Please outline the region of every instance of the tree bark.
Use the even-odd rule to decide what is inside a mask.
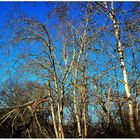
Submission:
[[[88,137],[87,136],[87,106],[86,99],[87,97],[85,92],[84,102],[83,113],[84,127],[84,138]]]
[[[64,133],[62,123],[63,113],[63,109],[61,103],[58,103],[58,119],[59,125],[58,126],[59,134],[58,132],[59,138],[64,138]]]
[[[82,108],[83,112],[82,110],[83,114],[83,126],[84,124],[83,129],[83,138],[86,138],[87,136],[87,86],[86,88],[87,82],[85,78],[86,76],[86,66],[83,67],[83,71],[82,78],[83,83],[82,87],[83,85],[82,89],[84,90],[81,91],[83,95],[83,110]]]
[[[124,52],[121,44],[120,35],[120,27],[115,17],[114,9],[113,5],[113,1],[111,4],[111,12],[109,12],[110,14],[110,19],[112,20],[114,28],[115,35],[117,44],[117,50],[120,56],[120,61],[122,73],[123,74],[124,86],[127,98],[128,106],[128,111],[129,119],[130,129],[133,131],[131,132],[135,132],[135,129],[133,115],[133,105],[132,98],[130,92],[128,81],[126,67],[124,60]],[[105,8],[108,9],[107,3],[105,1]]]
[[[73,97],[74,101],[73,99],[74,103],[74,111],[76,118],[77,123],[78,133],[79,136],[77,137],[81,137],[82,136],[81,131],[81,127],[80,120],[77,110],[77,100],[76,96],[77,98],[76,93],[76,88],[74,85],[73,95],[74,93],[74,99]],[[74,79],[74,84],[76,84],[76,76]],[[77,74],[77,68],[76,70],[76,74],[75,75]]]
[[[51,97],[50,88],[50,83],[48,83],[48,89],[49,87],[48,91],[48,95],[50,99],[51,108],[51,112],[52,116],[53,124],[55,132],[56,138],[59,138],[58,133],[56,122],[54,108],[53,101]]]

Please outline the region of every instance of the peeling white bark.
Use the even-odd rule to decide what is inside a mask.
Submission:
[[[115,17],[114,9],[113,5],[113,1],[111,4],[111,9],[112,11],[110,13],[110,19],[111,19],[113,23],[114,29],[115,34],[117,43],[117,49],[120,56],[120,62],[123,76],[124,84],[124,86],[128,102],[128,112],[129,118],[130,128],[134,133],[135,129],[133,115],[133,105],[132,98],[130,92],[128,81],[127,77],[126,66],[124,60],[123,54],[124,54],[120,39],[120,28],[118,23]],[[108,9],[107,3],[106,2],[105,7]]]

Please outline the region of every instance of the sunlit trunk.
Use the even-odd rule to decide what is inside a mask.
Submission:
[[[83,138],[86,138],[87,136],[87,111],[88,113],[87,108],[88,110],[87,105],[87,86],[86,81],[88,80],[85,79],[86,75],[86,66],[83,67],[82,78],[83,83],[82,87],[82,91],[80,92],[82,92],[83,104],[83,110],[82,108],[83,112],[82,110],[83,114],[82,113],[83,116]]]
[[[59,134],[58,132],[59,138],[64,138],[64,133],[62,123],[63,110],[61,105],[62,104],[58,103],[58,122],[59,122],[58,126]]]
[[[58,137],[60,138],[64,138],[64,133],[62,123],[62,118],[63,112],[61,99],[60,98],[64,98],[62,97],[59,98],[58,92],[58,82],[56,77],[56,73],[54,79],[56,91],[58,103],[57,107],[58,111]],[[61,95],[59,96],[62,96],[62,92]]]
[[[126,66],[124,60],[124,54],[123,49],[121,44],[120,35],[120,28],[118,23],[115,17],[114,9],[113,5],[113,1],[111,4],[111,8],[112,10],[110,14],[110,17],[113,23],[114,29],[115,34],[117,43],[117,50],[120,56],[120,62],[123,76],[124,84],[124,86],[127,98],[128,104],[128,113],[129,117],[130,129],[133,131],[131,132],[135,132],[134,122],[133,115],[133,105],[132,98],[130,92],[128,81],[127,76]],[[107,9],[108,9],[107,4],[106,2],[105,4]]]
[[[56,122],[54,109],[54,105],[53,102],[50,91],[50,83],[48,83],[48,95],[50,99],[51,111],[52,117],[53,125],[55,132],[56,138],[59,138],[58,133]]]
[[[86,104],[87,100],[86,102],[87,98],[86,93],[83,94],[85,94],[84,101],[83,110],[83,114],[84,128],[84,138],[88,137],[87,136],[87,102]]]
[[[73,95],[74,93],[74,99],[73,97],[74,105],[74,111],[76,119],[78,132],[78,137],[82,137],[81,130],[80,118],[79,117],[77,107],[77,100],[76,96],[77,98],[76,93],[76,88],[74,85]],[[74,83],[76,83],[76,78],[74,78]],[[76,72],[77,74],[77,69]]]

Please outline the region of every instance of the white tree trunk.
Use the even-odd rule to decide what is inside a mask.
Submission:
[[[74,93],[74,99],[73,97],[74,101],[73,99],[74,103],[74,111],[77,123],[78,133],[79,137],[81,137],[82,136],[81,129],[80,119],[77,111],[77,100],[76,96],[77,98],[76,93],[76,88],[74,85],[73,95]],[[76,80],[77,70],[76,68],[76,72],[74,80],[74,84],[76,84]]]
[[[56,122],[54,108],[53,101],[51,97],[50,88],[50,83],[48,83],[48,95],[50,99],[51,108],[51,112],[52,116],[53,124],[55,132],[56,138],[59,138],[58,133]]]
[[[87,97],[85,92],[85,96],[84,99],[85,101],[84,102],[83,113],[84,127],[84,138],[88,137],[87,136],[87,106],[86,99]]]
[[[120,56],[120,62],[123,76],[124,84],[124,86],[127,98],[128,104],[128,111],[129,119],[130,127],[133,132],[135,132],[135,129],[133,115],[133,105],[132,98],[130,92],[128,81],[127,77],[126,66],[124,60],[123,54],[124,56],[124,54],[120,39],[120,28],[118,23],[115,17],[114,9],[113,7],[113,3],[112,1],[111,6],[112,11],[110,13],[110,17],[113,23],[115,35],[117,43],[117,49]],[[105,7],[108,9],[107,3],[105,3]]]

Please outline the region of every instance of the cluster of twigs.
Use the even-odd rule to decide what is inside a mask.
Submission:
[[[21,135],[23,135],[23,137],[50,137],[49,135],[50,132],[43,127],[41,123],[41,120],[39,120],[38,114],[41,109],[41,111],[46,109],[48,108],[43,108],[39,109],[39,105],[42,103],[47,101],[47,99],[40,99],[36,101],[30,101],[22,105],[12,106],[5,108],[6,112],[7,113],[3,113],[2,117],[0,119],[0,125],[5,124],[3,123],[7,122],[5,121],[10,119],[11,121],[12,130],[11,137],[14,137],[15,134],[19,132],[15,132],[20,129],[21,133],[25,133]]]

